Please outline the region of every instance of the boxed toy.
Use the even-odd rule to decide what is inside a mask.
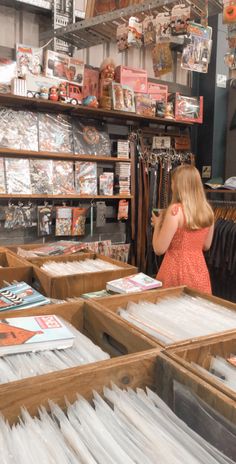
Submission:
[[[148,83],[148,92],[147,92],[151,97],[153,100],[165,102],[165,103],[167,102],[168,90],[168,86],[166,85],[149,82]]]
[[[42,48],[37,48],[20,44],[16,44],[16,53],[17,71],[18,77],[24,77],[29,74],[37,76],[42,72],[43,51]]]
[[[168,99],[171,103],[173,101],[175,114],[175,119],[179,121],[193,122],[202,123],[203,121],[203,96],[197,97],[190,97],[181,95],[178,93],[174,94],[171,94]]]
[[[16,62],[6,58],[0,58],[0,93],[10,93],[11,91],[11,84],[12,80],[16,77],[17,73],[16,68]]]
[[[129,67],[123,66],[122,65],[115,68],[115,80],[121,84],[126,85],[132,88],[134,92],[145,93],[147,93],[147,71],[142,69],[137,69]]]
[[[96,98],[98,98],[99,80],[99,70],[95,68],[86,66],[85,65],[84,72],[83,88],[82,95],[84,99],[88,96],[96,96]]]
[[[47,77],[60,79],[60,80],[72,82],[82,86],[84,77],[84,63],[77,59],[70,57],[67,55],[49,50],[47,50],[45,55],[45,59],[44,72]]]
[[[136,104],[136,113],[140,115],[150,117],[155,116],[155,106],[153,105],[153,101],[150,96],[149,94],[136,94],[135,98]]]
[[[135,112],[134,92],[133,89],[125,85],[120,84],[115,82],[112,82],[112,84],[110,88],[111,92],[113,108],[115,110],[131,112]]]

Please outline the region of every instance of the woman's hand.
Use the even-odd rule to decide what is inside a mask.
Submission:
[[[151,223],[152,227],[155,227],[159,225],[160,226],[162,219],[163,214],[162,211],[158,213],[160,214],[157,217],[152,211]]]

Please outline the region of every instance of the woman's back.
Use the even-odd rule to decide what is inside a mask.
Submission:
[[[163,287],[165,288],[174,286],[185,285],[189,286],[204,292],[211,293],[211,287],[210,280],[203,253],[204,245],[209,232],[209,228],[193,230],[187,228],[183,210],[180,204],[172,205],[171,214],[174,216],[178,216],[178,227],[166,252],[163,262],[157,275],[157,279],[163,282]]]

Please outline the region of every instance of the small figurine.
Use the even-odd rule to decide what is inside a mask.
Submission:
[[[58,101],[58,97],[59,99],[58,94],[57,88],[56,86],[52,86],[50,89],[49,98],[49,100],[56,101]]]
[[[90,107],[97,108],[98,106],[98,102],[96,96],[88,96],[82,100],[82,105]]]
[[[39,97],[43,99],[48,100],[49,95],[48,93],[48,89],[45,87],[41,87]]]
[[[60,83],[59,86],[58,93],[59,97],[59,101],[64,101],[64,102],[66,101],[67,93],[66,88],[66,84],[64,83]]]
[[[111,58],[106,58],[102,63],[100,67],[100,78],[103,79],[109,79],[114,80],[115,72],[115,68],[116,66],[114,60]]]

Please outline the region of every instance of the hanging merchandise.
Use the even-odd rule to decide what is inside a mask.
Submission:
[[[236,1],[234,0],[223,0],[223,18],[222,20],[223,24],[229,24],[236,23]]]
[[[128,29],[128,24],[122,24],[117,27],[116,38],[116,40],[118,52],[122,52],[128,49],[128,33],[129,27]]]
[[[73,124],[74,150],[75,154],[98,155],[107,156],[111,156],[111,144],[108,132],[105,124],[92,120],[80,120],[74,119]]]
[[[38,118],[37,113],[35,113],[28,111],[13,110],[13,109],[5,107],[0,107],[0,125],[1,129],[0,134],[0,148],[7,148],[31,151],[38,151]]]
[[[158,42],[163,39],[169,39],[171,34],[171,25],[170,27],[171,19],[170,15],[168,12],[164,12],[162,13],[158,13],[156,17],[156,42]]]
[[[85,226],[86,220],[87,208],[77,207],[73,207],[72,210],[72,231],[71,235],[74,236],[80,236],[85,235]]]
[[[73,137],[71,120],[69,117],[62,114],[53,114],[39,113],[39,151],[57,152],[70,153],[73,151]]]
[[[170,48],[170,42],[168,41],[162,41],[158,43],[157,43],[153,49],[152,51],[153,67],[155,77],[159,77],[168,73],[172,72],[173,66],[172,54]]]
[[[144,45],[146,46],[151,45],[156,43],[156,22],[154,17],[149,15],[144,20],[142,24],[143,32],[143,37]]]
[[[69,236],[71,235],[72,227],[72,208],[70,207],[66,207],[62,206],[64,207],[56,207],[56,218],[55,235],[58,236]]]
[[[236,24],[229,24],[227,28],[228,30],[227,39],[228,41],[228,45],[230,49],[232,49],[236,48]]]
[[[17,206],[12,203],[10,201],[8,205],[5,209],[5,216],[4,229],[25,229],[37,226],[36,225],[35,208],[30,202],[29,204],[24,206],[23,202],[19,202]]]
[[[53,194],[59,195],[68,194],[72,194],[75,192],[74,179],[74,173],[73,162],[67,161],[53,161]]]
[[[141,47],[143,43],[142,30],[142,24],[137,17],[130,17],[129,19],[128,32],[128,47],[135,46],[139,48]]]
[[[184,4],[178,4],[173,7],[171,13],[171,35],[185,35],[187,32],[188,26],[190,21],[191,7]]]
[[[53,160],[48,160],[30,159],[30,175],[32,190],[32,194],[53,194]]]
[[[182,56],[181,63],[182,68],[191,71],[202,73],[208,73],[208,65],[210,61],[211,50],[212,46],[212,39],[211,41],[212,33],[212,27],[205,27],[199,24],[190,21],[188,29],[189,37],[190,41],[183,50]]]
[[[168,136],[154,136],[153,138],[152,145],[152,149],[167,149],[171,148],[171,138]]]
[[[112,85],[111,89],[112,93],[112,97],[113,109],[120,111],[135,112],[134,96],[134,92],[132,88],[128,87],[129,86],[118,84],[120,83],[113,82]]]
[[[236,69],[236,49],[232,49],[224,55],[224,60],[225,64],[228,68],[232,70]]]
[[[5,170],[7,190],[7,194],[32,194],[30,176],[29,159],[17,158],[5,158]]]
[[[96,227],[104,227],[106,224],[106,203],[101,201],[96,203]]]
[[[38,206],[38,212],[37,210],[38,220],[38,236],[48,236],[52,234],[52,219],[53,207],[50,205],[46,205],[42,206]]]
[[[18,77],[24,78],[28,75],[38,76],[42,73],[43,53],[43,48],[38,48],[32,47],[20,44],[16,44],[16,51],[17,73]]]
[[[117,217],[118,221],[124,221],[128,220],[129,208],[129,204],[127,200],[120,200],[118,206],[118,212]]]
[[[0,194],[5,194],[6,192],[6,186],[5,175],[4,162],[4,158],[0,158]]]
[[[78,194],[83,195],[97,195],[97,163],[91,162],[75,162],[75,180],[76,190]]]

